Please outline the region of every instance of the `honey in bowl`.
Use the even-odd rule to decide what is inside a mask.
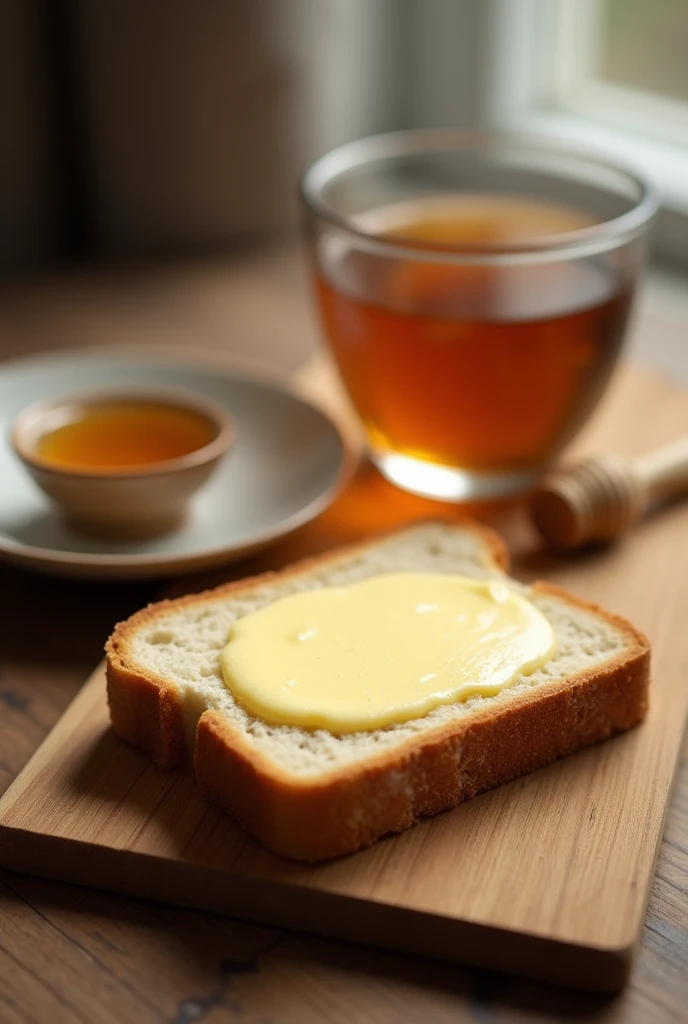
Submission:
[[[128,400],[85,405],[77,410],[73,418],[40,436],[36,443],[36,454],[44,462],[64,469],[114,471],[144,467],[182,457],[208,445],[217,434],[217,428],[209,418],[190,408],[157,402]]]
[[[21,411],[15,420],[12,432],[13,449],[36,484],[60,509],[72,529],[95,536],[127,541],[162,535],[178,528],[189,514],[191,499],[212,475],[234,442],[235,424],[225,407],[193,393],[135,392],[101,392],[41,401]]]
[[[470,472],[521,472],[542,467],[565,445],[594,408],[611,374],[624,333],[631,300],[631,285],[615,277],[612,263],[594,258],[510,262],[471,262],[470,253],[536,247],[538,240],[583,229],[596,222],[590,215],[560,204],[515,196],[477,193],[415,200],[384,207],[359,217],[355,225],[365,233],[428,246],[420,256],[412,243],[397,260],[337,239],[320,258],[317,289],[325,330],[341,376],[365,426],[373,456],[383,469],[390,453],[437,466],[457,467]],[[442,260],[441,252],[462,251],[463,261]]]

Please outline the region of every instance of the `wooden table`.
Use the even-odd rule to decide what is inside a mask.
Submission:
[[[688,970],[688,745],[684,752],[658,863],[642,944],[628,988],[613,999],[576,994],[487,973],[438,964],[334,941],[277,930],[3,872],[0,882],[0,1022],[196,1022],[244,1021],[253,1024],[306,1024],[323,1021],[356,1024],[476,1021],[488,1024],[572,1018],[635,1024],[685,1020]],[[289,251],[221,265],[59,280],[15,289],[0,305],[0,356],[74,343],[85,344],[142,337],[256,353],[292,368],[310,351],[314,337],[297,262]],[[159,583],[69,583],[0,565],[0,792],[4,791],[65,708],[97,660],[113,623],[155,596]],[[685,379],[688,359],[677,340],[680,325],[675,308],[663,319],[661,303],[644,303],[630,350]],[[235,570],[237,574],[286,561],[312,545],[326,546],[344,532],[341,521],[332,515],[273,551]],[[414,500],[400,496],[393,516],[408,517],[423,511]]]

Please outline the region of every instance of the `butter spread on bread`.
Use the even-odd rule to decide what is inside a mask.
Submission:
[[[108,700],[115,733],[148,752],[160,767],[170,768],[192,758],[200,792],[227,812],[258,840],[278,854],[310,862],[354,852],[389,832],[400,832],[421,818],[453,807],[466,799],[639,723],[648,709],[650,651],[646,638],[628,622],[545,582],[520,589],[549,622],[558,642],[554,657],[496,694],[440,705],[419,718],[353,733],[272,724],[248,712],[224,683],[219,657],[235,622],[287,596],[325,587],[344,587],[390,573],[440,573],[506,580],[507,554],[501,539],[492,531],[474,524],[420,523],[320,555],[280,571],[226,584],[213,590],[151,605],[117,626],[107,644]]]
[[[220,658],[224,679],[232,694],[252,715],[274,724],[287,724],[342,733],[379,728],[422,717],[439,705],[493,695],[543,665],[557,650],[553,629],[543,614],[513,587],[501,580],[473,578],[442,573],[389,573],[343,587],[326,587],[293,594],[235,621]]]

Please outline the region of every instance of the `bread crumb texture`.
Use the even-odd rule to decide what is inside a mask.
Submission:
[[[531,688],[561,680],[604,664],[623,652],[628,637],[609,620],[553,594],[523,591],[551,622],[556,634],[559,652],[541,668],[492,697],[474,697],[463,703],[439,706],[420,719],[365,732],[335,735],[325,730],[306,730],[291,726],[270,725],[249,715],[235,700],[223,681],[219,658],[233,622],[295,592],[330,586],[344,586],[380,574],[404,571],[457,573],[480,578],[505,575],[491,563],[489,550],[473,532],[430,524],[377,541],[375,545],[313,564],[305,569],[233,590],[224,601],[212,594],[161,611],[130,633],[129,658],[132,668],[138,665],[175,688],[182,707],[186,733],[192,743],[198,718],[207,708],[224,714],[259,754],[280,769],[304,781],[401,745],[427,729],[462,720],[487,704],[501,708]]]

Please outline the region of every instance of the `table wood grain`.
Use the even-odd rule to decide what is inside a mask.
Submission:
[[[512,1024],[529,1021],[573,1020],[638,1024],[685,1020],[688,970],[688,747],[684,744],[640,949],[629,985],[617,998],[600,998],[357,946],[44,881],[5,871],[0,878],[0,1022],[130,1022],[290,1024],[376,1024],[380,1022]],[[314,333],[308,313],[306,287],[293,253],[285,252],[207,267],[51,280],[8,292],[0,304],[0,357],[73,343],[130,340],[132,334],[259,355],[293,368],[312,348]],[[3,565],[0,569],[0,791],[4,791],[61,714],[98,659],[111,625],[157,595],[157,584],[93,583],[53,580]],[[675,309],[669,323],[658,304],[642,307],[630,351],[675,377],[687,378],[688,356],[678,343]],[[342,523],[321,522],[317,541],[325,547],[341,533]],[[369,516],[371,525],[384,525],[385,513],[379,503]],[[406,515],[413,518],[418,506],[401,496]],[[169,303],[169,273],[179,286]],[[243,567],[247,572],[260,566],[255,560]],[[299,554],[298,535],[290,552]]]

